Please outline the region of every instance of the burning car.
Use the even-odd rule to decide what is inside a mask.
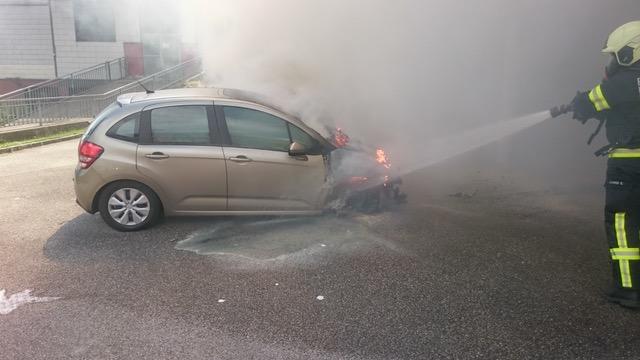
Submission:
[[[366,213],[371,213],[388,209],[394,204],[406,202],[407,195],[401,192],[400,187],[402,179],[396,175],[392,167],[390,157],[384,149],[370,146],[358,140],[353,139],[341,128],[325,127],[325,140],[333,146],[325,151],[328,171],[327,181],[324,187],[329,189],[325,202],[324,210],[339,212],[350,209]],[[242,99],[263,104],[279,111],[285,112],[261,95],[248,91],[233,89],[225,89],[224,93],[235,98]]]
[[[351,139],[340,127],[333,130],[329,129],[329,140],[337,147],[331,154],[331,171],[333,183],[333,189],[329,206],[338,210],[349,208],[359,211],[369,213],[386,209],[394,203],[400,203],[406,201],[406,194],[400,192],[401,178],[393,175],[393,170],[390,158],[386,151],[379,147],[372,147]]]
[[[387,200],[403,200],[398,181],[390,176],[392,166],[386,153],[381,149],[370,148],[351,140],[340,130],[333,131],[327,139],[303,122],[267,103],[254,94],[237,90],[206,88],[187,88],[152,92],[124,94],[97,116],[81,139],[78,148],[79,159],[74,178],[77,203],[89,213],[99,212],[108,225],[120,231],[135,231],[151,225],[162,216],[211,215],[309,215],[321,213],[327,209],[339,210],[350,207],[369,212],[382,208]]]

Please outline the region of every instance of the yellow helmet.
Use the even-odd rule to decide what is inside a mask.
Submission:
[[[612,54],[616,59],[619,65],[626,66],[632,65],[640,60],[640,21],[634,21],[623,25],[611,33],[602,52]]]

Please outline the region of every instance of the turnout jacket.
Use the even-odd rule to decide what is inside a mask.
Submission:
[[[581,93],[574,99],[574,116],[579,119],[595,118],[606,121],[605,127],[607,139],[612,147],[640,147],[640,65],[622,68],[594,88],[589,92]]]

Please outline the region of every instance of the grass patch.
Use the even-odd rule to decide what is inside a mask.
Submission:
[[[37,137],[15,141],[0,141],[0,149],[8,148],[16,146],[25,145],[50,140],[67,137],[69,136],[80,135],[84,133],[86,129],[75,129],[62,131],[54,133],[49,135]]]

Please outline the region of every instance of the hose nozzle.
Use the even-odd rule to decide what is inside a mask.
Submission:
[[[550,113],[552,118],[556,118],[560,116],[573,111],[573,105],[571,104],[567,104],[563,105],[557,106],[550,109]]]

